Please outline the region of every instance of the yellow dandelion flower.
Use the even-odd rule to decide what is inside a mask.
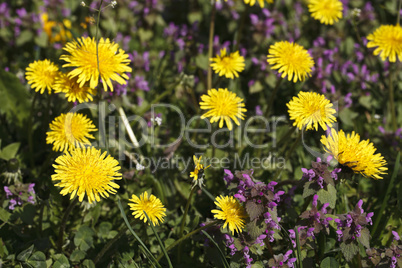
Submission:
[[[163,205],[160,199],[159,199],[153,195],[148,196],[148,192],[143,192],[140,196],[132,195],[132,199],[129,200],[133,203],[128,203],[130,210],[134,210],[132,214],[136,218],[138,218],[146,223],[147,219],[144,212],[145,211],[154,226],[159,225],[159,220],[162,224],[164,220],[163,217],[167,216],[165,213],[166,209]]]
[[[287,41],[280,41],[270,46],[269,51],[267,62],[270,64],[272,69],[279,69],[278,72],[282,74],[282,78],[288,76],[289,81],[293,80],[294,84],[298,81],[304,81],[306,77],[311,76],[312,68],[314,66],[314,62],[308,51],[301,46],[295,43],[291,43]]]
[[[373,53],[375,56],[379,55],[384,62],[388,56],[390,62],[395,62],[398,56],[399,61],[402,61],[402,27],[399,25],[393,26],[395,25],[382,25],[371,34],[366,37],[368,41],[367,46],[369,48],[376,47]]]
[[[192,172],[190,172],[190,177],[195,179],[193,180],[195,181],[199,179],[199,174],[202,178],[204,170],[211,166],[210,165],[205,167],[204,166],[201,162],[202,156],[200,156],[198,160],[194,154],[193,158],[195,166],[194,171]]]
[[[68,102],[75,102],[77,101],[81,103],[86,102],[94,100],[92,96],[96,94],[96,89],[94,89],[84,85],[82,87],[77,83],[78,77],[69,78],[67,74],[62,74],[57,77],[54,85],[54,89],[55,93],[65,93],[67,98]]]
[[[215,203],[220,210],[214,210],[210,211],[215,214],[214,218],[226,221],[225,222],[223,227],[224,229],[227,225],[233,236],[235,230],[237,233],[241,233],[245,225],[245,221],[246,215],[244,209],[238,201],[232,196],[221,196],[216,198]]]
[[[215,72],[216,73],[220,76],[224,75],[227,79],[228,78],[234,79],[234,77],[239,77],[238,72],[240,72],[244,70],[245,65],[245,61],[244,57],[239,54],[239,51],[234,52],[229,55],[227,55],[226,48],[222,48],[220,52],[220,55],[217,55],[216,58],[212,58],[210,59],[212,63],[210,65]]]
[[[208,90],[208,94],[206,96],[205,94],[201,96],[200,108],[204,110],[210,110],[201,116],[201,119],[211,117],[210,122],[213,123],[219,121],[219,127],[222,128],[223,126],[223,122],[225,121],[227,126],[230,131],[233,127],[231,119],[238,125],[240,125],[238,118],[243,120],[245,117],[243,113],[247,111],[244,107],[246,105],[242,102],[243,100],[234,93],[227,90],[219,88],[218,90],[214,89]]]
[[[54,21],[49,20],[48,14],[44,12],[41,16],[43,27],[44,32],[48,35],[48,38],[50,43],[59,42],[66,42],[67,40],[72,38],[72,34],[70,30],[68,29],[71,29],[71,21],[67,19],[63,19],[63,23],[59,23]]]
[[[91,120],[84,115],[76,113],[68,113],[66,114],[62,114],[53,120],[53,122],[49,125],[50,131],[46,132],[47,136],[46,140],[47,144],[53,144],[53,151],[70,151],[78,147],[82,147],[85,145],[90,145],[89,139],[94,139],[94,136],[90,134],[90,132],[97,131],[96,127]]]
[[[60,193],[63,195],[71,194],[70,199],[72,199],[77,195],[81,203],[86,193],[89,204],[100,200],[100,196],[104,198],[109,197],[109,194],[115,194],[120,186],[112,181],[122,179],[122,174],[116,171],[120,170],[119,162],[105,152],[103,153],[99,150],[93,147],[85,147],[83,148],[79,148],[60,156],[55,160],[56,164],[53,165],[55,169],[56,174],[52,175],[52,181],[60,181],[56,186],[63,188]]]
[[[320,23],[332,25],[335,23],[333,22],[338,22],[342,17],[343,5],[341,1],[337,0],[309,0],[308,3],[308,7],[312,17],[315,19],[320,21]]]
[[[270,4],[274,2],[273,0],[258,0],[258,2],[261,7],[264,7],[264,3],[265,1]],[[257,1],[257,0],[244,0],[245,5],[246,4],[249,4],[250,6],[254,6]],[[228,0],[224,0],[226,1]]]
[[[63,65],[63,67],[75,67],[68,75],[70,77],[78,77],[77,83],[82,87],[88,80],[90,83],[90,88],[96,88],[99,81],[98,63],[96,49],[96,42],[94,38],[82,37],[65,45],[64,50],[70,53],[70,55],[63,55],[59,58],[69,63]],[[103,87],[106,92],[109,87],[112,92],[113,90],[112,80],[120,84],[125,84],[128,77],[125,73],[133,70],[127,65],[131,62],[128,56],[123,50],[119,48],[119,45],[107,39],[100,38],[98,47],[99,63],[100,76],[103,82]]]
[[[45,89],[47,89],[50,95],[56,78],[60,74],[58,67],[54,63],[46,59],[41,61],[35,61],[29,65],[26,69],[26,73],[25,73],[27,81],[36,92],[44,93]]]
[[[331,154],[341,165],[349,167],[355,173],[361,174],[366,177],[370,177],[374,179],[382,179],[381,175],[386,174],[387,166],[385,168],[386,162],[380,153],[375,154],[376,149],[369,140],[364,140],[360,141],[360,136],[354,132],[346,135],[341,129],[338,133],[335,129],[331,129],[331,136],[327,137],[323,135],[321,138],[321,143],[323,144],[325,151]]]
[[[333,104],[323,95],[317,93],[311,92],[304,92],[300,91],[298,96],[293,98],[287,105],[290,119],[296,121],[292,124],[298,127],[301,131],[305,126],[306,130],[313,129],[318,130],[318,124],[322,127],[323,131],[327,129],[327,125],[331,126],[333,122],[336,122],[336,118],[333,115],[337,112],[333,108]]]

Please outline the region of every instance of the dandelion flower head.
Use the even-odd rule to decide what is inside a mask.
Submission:
[[[307,131],[308,130],[313,129],[318,130],[318,125],[320,125],[324,131],[327,129],[327,125],[331,126],[333,122],[336,122],[336,118],[333,116],[336,112],[329,100],[324,97],[326,96],[313,92],[304,92],[300,91],[298,95],[291,100],[287,105],[290,119],[294,121],[293,125],[296,126],[301,130],[305,127]]]
[[[244,119],[245,117],[243,113],[247,111],[244,107],[245,107],[243,100],[234,93],[227,90],[219,88],[218,90],[214,89],[208,90],[208,94],[206,96],[205,94],[201,96],[200,108],[204,110],[210,110],[201,116],[201,119],[211,117],[210,122],[213,123],[219,121],[219,127],[222,128],[225,121],[229,130],[232,130],[233,126],[231,119],[238,125],[240,124],[238,119]]]
[[[93,100],[92,95],[96,95],[96,89],[91,88],[85,85],[81,87],[77,81],[79,77],[75,77],[69,78],[67,74],[62,74],[57,77],[55,82],[54,89],[55,93],[65,93],[67,98],[68,102],[74,102],[78,101],[80,103],[91,101]]]
[[[226,48],[222,48],[220,52],[220,55],[217,55],[216,58],[212,58],[211,61],[211,66],[214,71],[220,76],[224,76],[228,78],[234,79],[234,77],[239,77],[238,73],[244,70],[245,65],[245,61],[244,57],[239,54],[239,51],[234,52],[229,55],[227,55]]]
[[[140,196],[132,195],[132,199],[129,200],[133,203],[127,204],[130,206],[130,210],[134,210],[132,214],[136,218],[138,218],[146,223],[147,219],[144,212],[145,211],[153,225],[159,225],[159,221],[163,223],[164,219],[166,210],[163,205],[160,199],[159,199],[153,195],[148,195],[148,192],[143,192]]]
[[[237,233],[241,233],[245,225],[245,221],[246,215],[244,209],[238,201],[232,196],[224,196],[220,195],[222,196],[216,197],[215,203],[220,210],[212,210],[211,212],[215,214],[213,218],[219,219],[225,221],[223,227],[224,229],[227,225],[233,236],[235,230]]]
[[[386,174],[387,169],[385,160],[380,153],[375,154],[376,149],[369,140],[364,140],[360,141],[360,136],[354,132],[346,135],[341,129],[338,133],[335,129],[331,129],[331,135],[327,137],[322,135],[321,142],[326,152],[330,153],[340,164],[349,167],[355,173],[361,174],[366,177],[370,177],[374,179],[382,179],[382,174]]]
[[[118,44],[112,42],[108,39],[101,38],[98,45],[99,65],[99,71],[98,70],[98,66],[96,42],[94,38],[87,37],[77,38],[77,41],[68,42],[63,49],[71,54],[67,55],[63,55],[59,58],[67,62],[63,67],[73,67],[74,69],[68,73],[68,77],[78,77],[77,83],[82,87],[88,80],[90,88],[96,88],[98,84],[99,73],[103,83],[103,87],[106,92],[109,87],[112,92],[113,90],[112,80],[122,85],[125,84],[128,77],[126,72],[130,72],[133,70],[128,65],[130,62],[129,56],[121,49],[120,49]]]
[[[77,113],[68,113],[66,114],[62,114],[54,119],[49,125],[50,131],[46,132],[47,136],[46,140],[47,144],[53,144],[53,151],[70,151],[78,147],[82,147],[86,145],[90,145],[89,139],[94,139],[94,136],[89,132],[97,131],[96,127],[91,120],[84,115]]]
[[[295,43],[291,43],[287,41],[280,41],[270,46],[269,51],[267,62],[270,64],[272,69],[279,69],[278,72],[282,74],[282,78],[288,76],[289,81],[293,80],[294,84],[298,81],[304,81],[306,77],[311,76],[312,69],[314,62],[308,51],[301,46]]]
[[[29,65],[26,69],[26,73],[25,73],[27,81],[36,92],[44,93],[45,89],[47,89],[50,95],[56,78],[60,74],[58,67],[54,63],[47,59],[40,61],[35,61]]]
[[[341,1],[339,0],[309,0],[308,3],[308,7],[312,17],[315,19],[320,21],[320,23],[332,25],[335,23],[333,22],[338,22],[342,17],[343,5]]]
[[[101,197],[105,198],[109,197],[109,194],[115,194],[120,186],[112,180],[120,180],[122,175],[122,174],[118,172],[120,169],[119,162],[105,152],[103,153],[99,150],[93,147],[85,147],[83,148],[78,148],[59,157],[54,161],[57,163],[53,165],[55,169],[56,174],[52,175],[52,181],[61,181],[54,185],[63,188],[60,193],[63,195],[71,194],[70,199],[72,199],[77,195],[81,203],[87,194],[89,204],[95,201],[99,202]]]
[[[375,47],[376,48],[373,53],[375,56],[379,55],[384,62],[389,56],[389,62],[395,62],[398,56],[399,61],[402,61],[402,27],[399,25],[382,25],[371,34],[367,36],[368,43],[366,47],[371,48]]]
[[[194,171],[192,172],[190,172],[190,177],[194,178],[194,180],[198,180],[198,174],[199,176],[201,169],[202,171],[204,170],[211,166],[207,166],[205,168],[203,164],[201,164],[201,162],[202,156],[200,156],[198,160],[194,154],[193,158],[195,166]]]

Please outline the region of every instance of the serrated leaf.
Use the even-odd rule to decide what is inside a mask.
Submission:
[[[336,203],[337,191],[335,187],[330,184],[328,185],[327,186],[327,190],[323,189],[319,190],[317,193],[319,197],[318,200],[322,203],[329,203],[329,207],[333,209],[335,208]]]
[[[252,201],[248,201],[245,206],[247,214],[249,215],[250,219],[250,221],[252,221],[262,215],[262,214],[264,210],[264,206],[261,204],[256,204],[256,203]]]
[[[369,230],[367,228],[363,228],[360,233],[361,234],[359,238],[358,236],[358,240],[366,249],[370,248],[370,236],[371,238]]]
[[[338,268],[339,266],[339,265],[336,259],[332,257],[326,257],[322,262],[321,261],[320,268]]]
[[[341,243],[340,245],[341,251],[343,254],[345,258],[348,262],[353,259],[354,256],[358,253],[359,249],[358,245],[355,243],[351,243],[347,244],[345,243]]]
[[[28,259],[27,263],[31,265],[35,268],[47,268],[46,259],[45,253],[38,251],[34,253],[33,253],[31,257]]]
[[[254,240],[259,236],[264,233],[266,229],[266,225],[265,222],[257,223],[257,220],[254,220],[247,224],[247,228],[249,233],[252,240]]]
[[[34,245],[31,245],[29,248],[23,251],[17,255],[17,260],[22,261],[24,262],[28,260],[29,256],[31,255],[34,248]]]
[[[303,189],[303,198],[305,198],[310,196],[316,193],[317,191],[318,190],[314,189],[313,185],[314,181],[309,181],[305,183]]]

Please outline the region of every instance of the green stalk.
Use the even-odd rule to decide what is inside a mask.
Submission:
[[[113,239],[108,242],[96,256],[94,260],[94,264],[96,265],[103,256],[110,248],[113,244],[119,240],[127,231],[128,229],[124,227],[128,227],[125,225],[123,226],[122,226],[120,231]],[[132,225],[134,221],[133,220],[130,224],[130,226]]]
[[[32,169],[34,166],[34,159],[33,154],[34,156],[33,143],[33,132],[32,134],[33,128],[33,121],[34,115],[33,117],[35,103],[37,98],[37,94],[38,95],[35,91],[31,107],[29,123],[28,124],[28,132],[27,130],[28,136],[28,141],[30,157],[30,164]]]
[[[371,230],[371,236],[374,237],[379,237],[381,236],[376,236],[376,232],[380,222],[383,217],[383,213],[388,203],[392,189],[395,187],[395,180],[399,171],[400,165],[400,152],[398,152],[398,153],[395,164],[393,173],[389,182],[386,193],[383,200],[381,207],[378,213],[378,214],[375,215],[375,219],[374,224]]]
[[[178,237],[181,238],[183,235],[184,227],[186,220],[186,219],[190,205],[192,198],[193,195],[195,191],[196,187],[192,187],[191,191],[189,195],[189,197],[187,201],[182,219],[180,228]],[[178,261],[180,264],[181,257],[181,253],[182,245],[179,245],[178,250]]]
[[[189,238],[195,234],[212,226],[216,224],[219,221],[214,221],[210,223],[193,231],[189,233],[177,240],[168,247],[166,249],[167,252],[171,250],[173,248],[179,244],[183,241]],[[160,254],[156,259],[159,261],[164,255],[165,254]]]
[[[396,115],[394,98],[394,94],[393,77],[395,72],[395,68],[392,67],[397,67],[392,65],[390,66],[389,81],[389,98],[391,114],[392,130],[395,132],[397,129]]]
[[[173,268],[171,261],[167,252],[164,245],[163,244],[158,234],[155,230],[153,224],[145,211],[143,209],[143,212],[145,215],[147,219],[150,224],[151,228],[155,235],[165,256],[168,262],[169,268]]]
[[[397,11],[398,12],[397,19],[397,25],[400,25],[400,13],[401,15],[400,11],[402,7],[402,0],[400,0],[399,3]]]
[[[69,216],[73,208],[76,204],[78,202],[78,198],[76,195],[74,199],[72,202],[71,201],[68,207],[63,216],[60,227],[59,232],[58,240],[57,245],[58,249],[60,252],[62,251],[63,239],[65,229],[68,219]]]
[[[277,82],[271,96],[267,107],[265,112],[265,116],[268,120],[270,113],[271,107],[272,107],[277,93],[280,85],[284,79],[280,77]]]
[[[216,4],[216,0],[212,0],[213,2],[211,14],[210,24],[209,33],[209,42],[208,53],[207,80],[207,90],[211,89],[212,87],[212,68],[210,67],[212,55],[213,53],[213,41],[215,24]]]
[[[101,74],[100,75],[99,59],[99,55],[98,51],[99,43],[98,34],[100,22],[100,16],[102,8],[103,0],[101,0],[98,12],[98,16],[96,30],[95,36],[96,44],[96,49],[97,63],[98,73],[99,75],[98,82],[100,82]],[[103,99],[102,98],[102,93],[101,88],[98,92],[99,96],[99,100]]]
[[[147,255],[153,265],[154,265],[154,263],[159,267],[161,268],[161,266],[150,251],[143,242],[134,231],[131,226],[128,220],[121,203],[120,199],[118,199],[118,206],[119,208],[124,221],[126,224],[129,230],[139,243],[140,243],[141,247],[140,247],[144,253],[146,255]]]
[[[301,250],[299,236],[298,229],[296,226],[295,231],[296,240],[297,252],[297,260],[298,266],[299,268],[303,268],[303,266],[301,258]]]
[[[202,231],[202,232],[217,248],[220,254],[223,264],[225,268],[230,268],[230,266],[227,261],[226,258],[225,254],[223,253],[221,249],[217,243],[208,233],[203,230]]]

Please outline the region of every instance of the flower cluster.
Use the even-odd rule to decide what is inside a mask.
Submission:
[[[363,267],[372,267],[373,264],[376,267],[388,267],[393,268],[402,267],[402,248],[401,239],[398,233],[394,231],[392,231],[393,238],[393,242],[389,248],[383,249],[378,249],[374,248],[366,249],[366,254],[367,252],[368,259],[363,262]]]
[[[325,163],[319,157],[316,162],[312,161],[312,169],[308,169],[304,168],[301,169],[303,173],[303,179],[307,179],[309,183],[309,187],[316,189],[317,191],[320,189],[326,188],[326,186],[330,184],[330,185],[335,186],[334,180],[338,180],[338,174],[341,170],[341,168],[336,168],[329,172],[329,163],[333,157],[332,156],[328,156]]]
[[[327,203],[323,204],[323,205],[319,211],[317,207],[318,195],[314,195],[312,203],[312,208],[302,213],[299,217],[303,219],[302,222],[303,226],[306,226],[307,230],[307,237],[311,237],[314,239],[316,234],[320,233],[323,230],[327,230],[328,234],[329,222],[333,219],[330,217],[325,216],[328,212],[327,207],[328,209],[329,203]]]
[[[344,251],[352,251],[342,245],[351,244],[356,244],[358,240],[364,247],[369,248],[370,247],[369,243],[370,235],[369,229],[366,227],[373,224],[371,219],[374,214],[373,212],[365,213],[362,207],[364,201],[359,200],[354,210],[344,214],[337,214],[338,218],[333,220],[337,223],[337,238],[340,243],[341,241],[341,248]],[[354,255],[358,251],[352,252],[348,255]],[[346,254],[344,258],[347,258]]]
[[[22,206],[24,202],[28,203],[35,204],[35,192],[34,188],[35,184],[31,183],[32,184],[18,184],[10,186],[4,186],[4,190],[6,195],[6,199],[9,199],[9,207],[7,207],[11,210],[14,210],[16,206]]]
[[[288,250],[285,254],[282,254],[274,255],[268,262],[269,267],[276,268],[290,268],[294,267],[294,263],[295,263],[297,259],[296,258],[292,258],[290,257],[293,252],[292,250]]]
[[[255,182],[252,176],[254,170],[236,171],[234,175],[230,170],[225,170],[224,178],[228,189],[235,193],[234,197],[242,203],[246,214],[248,216],[246,225],[247,229],[247,234],[243,235],[238,238],[237,248],[234,248],[234,243],[230,240],[227,244],[233,255],[238,251],[243,252],[244,261],[246,265],[251,265],[252,260],[250,250],[254,247],[263,248],[267,242],[274,242],[276,232],[281,229],[279,225],[281,218],[277,216],[276,206],[281,202],[281,197],[285,191],[275,191],[274,187],[277,183],[273,181],[267,184],[260,182]]]

